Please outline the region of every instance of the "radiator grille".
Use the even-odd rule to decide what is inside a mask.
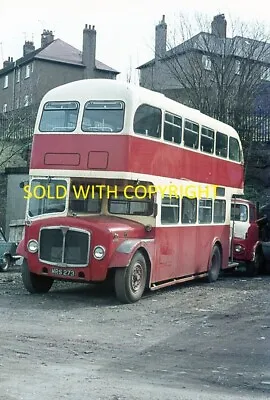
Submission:
[[[65,227],[62,228],[58,227],[56,228],[42,228],[40,234],[39,253],[39,257],[41,261],[52,264],[58,264],[77,266],[87,266],[89,259],[90,238],[89,233]]]

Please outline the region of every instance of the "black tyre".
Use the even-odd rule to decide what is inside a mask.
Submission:
[[[51,288],[54,280],[50,277],[42,276],[37,275],[29,271],[28,265],[26,259],[23,260],[22,269],[22,280],[25,287],[30,293],[47,293]]]
[[[11,257],[7,255],[3,257],[3,262],[0,266],[0,272],[5,272],[10,268],[12,264]]]
[[[115,288],[116,298],[123,303],[132,303],[138,301],[142,296],[144,292],[147,280],[147,265],[144,256],[140,252],[136,252],[128,267],[122,268],[117,268],[115,271]]]
[[[208,272],[207,280],[209,283],[214,282],[218,279],[220,274],[221,268],[221,264],[222,262],[221,257],[221,253],[219,248],[216,244],[213,248],[211,255],[209,267]]]
[[[259,271],[260,273],[264,263],[264,258],[262,252],[259,250],[257,250],[253,261],[246,262],[246,272],[247,276],[252,277],[258,276]]]

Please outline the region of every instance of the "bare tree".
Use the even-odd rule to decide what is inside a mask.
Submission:
[[[269,34],[261,24],[252,23],[246,24],[239,21],[231,21],[227,26],[230,37],[219,32],[210,32],[211,22],[201,15],[196,15],[194,21],[181,14],[171,40],[167,44],[168,50],[162,60],[163,69],[175,90],[169,89],[164,93],[171,97],[235,127],[242,136],[246,158],[250,154],[253,134],[262,124],[262,118],[254,113],[256,100],[263,93],[264,87],[263,83],[270,79],[270,53]],[[250,115],[254,116],[251,122]],[[223,18],[222,14],[219,18]]]
[[[135,69],[134,64],[134,63],[131,56],[129,58],[129,62],[126,73],[126,82],[131,83],[137,84],[139,81],[139,74],[138,70]]]
[[[18,110],[0,114],[0,169],[4,169],[5,167],[19,162],[21,164],[27,162],[27,153],[32,141],[32,138],[36,113],[36,108],[31,106]]]

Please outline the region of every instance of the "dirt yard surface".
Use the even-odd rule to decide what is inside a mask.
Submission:
[[[0,275],[0,400],[46,400],[50,399],[91,400],[185,400],[270,399],[270,276],[251,278],[232,275],[224,277],[214,284],[209,284],[199,281],[147,294],[140,302],[130,305],[122,305],[117,302],[112,291],[104,285],[96,286],[55,282],[50,292],[45,295],[30,295],[23,289],[19,270],[14,269]]]

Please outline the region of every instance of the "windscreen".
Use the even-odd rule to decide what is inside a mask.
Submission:
[[[26,193],[29,199],[28,213],[30,217],[34,217],[39,216],[44,214],[55,213],[60,213],[65,211],[66,206],[67,184],[67,180],[57,180],[37,179],[33,179],[31,183],[30,189]]]

